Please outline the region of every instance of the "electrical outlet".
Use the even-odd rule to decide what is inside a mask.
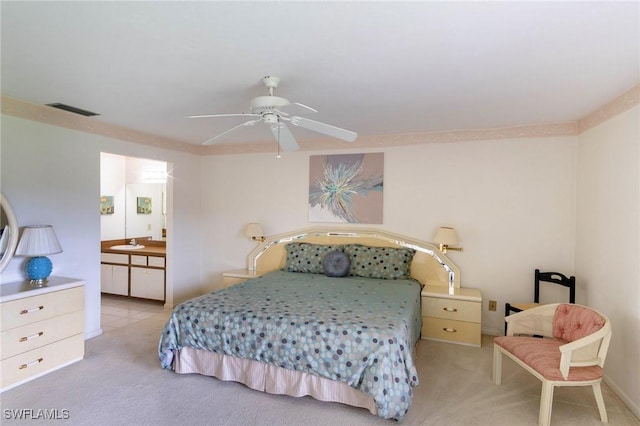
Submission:
[[[497,309],[497,302],[493,300],[489,300],[488,306],[488,310],[491,311],[496,311]]]

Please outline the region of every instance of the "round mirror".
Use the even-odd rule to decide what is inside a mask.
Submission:
[[[19,230],[15,214],[11,206],[3,195],[0,193],[0,272],[2,272],[8,264],[12,258],[18,242]]]

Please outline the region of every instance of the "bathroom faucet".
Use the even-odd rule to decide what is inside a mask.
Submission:
[[[136,239],[131,239],[130,244],[130,245],[135,246],[137,245],[137,243]]]

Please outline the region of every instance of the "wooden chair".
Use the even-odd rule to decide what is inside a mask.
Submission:
[[[538,425],[546,426],[550,425],[554,388],[558,386],[592,386],[602,423],[608,421],[607,414],[601,389],[604,365],[611,336],[611,326],[608,318],[594,309],[580,305],[570,304],[543,305],[517,313],[506,318],[508,327],[507,335],[494,338],[493,381],[497,385],[501,384],[502,364],[502,354],[507,356],[541,381],[542,386]],[[530,337],[537,334],[544,338]]]
[[[511,313],[518,312],[535,307],[540,305],[540,282],[555,284],[569,288],[569,303],[575,303],[575,277],[573,276],[568,277],[561,273],[557,272],[542,272],[538,269],[535,269],[534,278],[534,303],[511,303],[507,302],[505,305],[505,317],[509,316]],[[507,326],[505,322],[505,335],[507,331]]]

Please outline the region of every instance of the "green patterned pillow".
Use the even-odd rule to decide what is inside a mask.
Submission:
[[[286,244],[287,255],[285,264],[284,271],[293,272],[313,273],[324,274],[323,262],[325,255],[334,250],[341,250],[342,246],[328,245],[324,245],[295,242]]]
[[[410,265],[416,250],[405,248],[377,247],[367,246],[356,244],[344,245],[344,252],[349,255],[351,261],[350,276],[355,276],[369,278],[392,279],[405,279],[410,277]]]

